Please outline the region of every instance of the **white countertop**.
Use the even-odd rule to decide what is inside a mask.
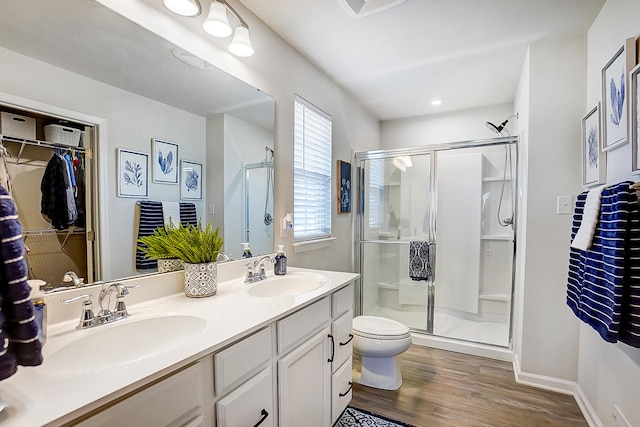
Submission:
[[[245,285],[242,279],[234,279],[219,283],[216,295],[205,298],[188,298],[181,292],[128,306],[130,318],[84,330],[75,330],[78,320],[65,321],[49,326],[47,341],[43,350],[44,363],[37,367],[20,367],[15,375],[0,383],[0,400],[7,406],[0,414],[1,426],[30,426],[57,425],[71,420],[178,368],[184,366],[233,342],[242,337],[319,299],[358,278],[359,274],[294,268],[289,267],[289,272],[307,272],[321,274],[328,278],[327,282],[317,289],[298,296],[272,297],[258,297],[247,294],[247,289],[252,285]],[[82,362],[76,372],[60,373],[47,364],[47,359],[57,351],[91,334],[99,333],[102,328],[110,328],[148,318],[176,315],[195,316],[204,320],[204,328],[174,347],[167,343],[167,348],[156,354],[116,367],[109,366],[102,369],[87,371],[82,366],[91,364]],[[79,318],[81,302],[73,306]],[[182,275],[171,275],[172,280],[180,280]],[[136,282],[157,280],[153,276]],[[117,350],[127,352],[127,345]],[[108,343],[117,348],[118,342]],[[152,282],[142,286],[153,286]]]

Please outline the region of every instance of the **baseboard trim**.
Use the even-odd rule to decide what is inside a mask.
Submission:
[[[417,333],[412,333],[412,343],[419,346],[436,348],[438,349],[457,352],[477,356],[484,357],[507,362],[512,362],[513,358],[513,352],[508,349],[474,343],[448,339],[444,338]]]
[[[575,395],[577,383],[573,381],[569,381],[537,374],[522,372],[518,356],[516,355],[513,360],[513,364],[515,380],[518,383],[556,392],[568,395]]]
[[[604,425],[597,415],[596,411],[590,403],[580,386],[576,385],[574,397],[582,413],[590,427],[603,427]]]

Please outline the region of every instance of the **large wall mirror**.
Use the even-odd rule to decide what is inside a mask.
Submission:
[[[199,220],[220,227],[225,242],[224,252],[236,258],[242,254],[242,242],[249,241],[254,254],[273,252],[273,216],[274,102],[270,96],[216,68],[92,0],[9,0],[2,3],[0,14],[0,61],[3,71],[0,81],[0,110],[14,113],[23,110],[42,121],[48,119],[65,119],[78,128],[90,130],[84,138],[87,145],[93,137],[96,146],[83,145],[95,167],[87,191],[95,225],[87,255],[95,264],[88,276],[92,280],[108,281],[150,272],[136,269],[135,252],[138,208],[140,200],[194,203]],[[180,183],[169,183],[154,180],[152,140],[167,141],[179,147],[174,166],[179,169],[181,160],[202,164],[204,176],[202,198],[184,198]],[[119,148],[149,156],[147,197],[119,197],[117,183]],[[14,177],[15,191],[31,194],[30,208],[39,215],[40,176],[31,171],[33,183],[27,185],[21,176]],[[41,170],[57,148],[47,147],[46,151],[19,161]],[[56,273],[54,278],[45,278],[49,282],[62,282],[62,274]],[[20,149],[3,142],[12,153]],[[38,221],[37,229],[47,227]],[[50,264],[60,264],[51,257]],[[18,160],[12,155],[8,163]]]

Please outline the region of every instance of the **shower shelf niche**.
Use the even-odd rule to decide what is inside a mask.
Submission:
[[[510,235],[484,235],[480,237],[483,240],[487,240],[506,241],[512,241],[514,236]]]
[[[504,179],[508,181],[510,181],[513,179],[509,176],[506,176],[506,178],[503,178],[503,176],[487,176],[482,178],[483,182],[492,182],[501,181]]]

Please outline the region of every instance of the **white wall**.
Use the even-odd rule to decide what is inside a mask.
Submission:
[[[353,152],[379,148],[379,121],[360,105],[334,82],[298,53],[259,19],[238,2],[230,2],[249,24],[255,54],[249,58],[236,58],[216,45],[219,41],[189,31],[178,23],[180,16],[169,17],[149,7],[141,0],[122,1],[118,0],[98,0],[99,2],[177,45],[192,52],[208,62],[250,84],[273,97],[275,101],[275,150],[276,154],[275,169],[275,218],[277,222],[288,212],[293,212],[293,101],[296,93],[332,116],[333,120],[333,165],[338,160],[351,160]],[[353,259],[352,230],[353,214],[337,215],[336,201],[333,200],[332,234],[337,238],[330,246],[297,254],[292,248],[293,235],[281,237],[279,232],[275,232],[275,241],[285,244],[289,265],[346,271],[352,270]],[[334,180],[332,188],[337,187]]]
[[[612,426],[616,425],[612,414],[616,404],[631,426],[640,426],[640,407],[638,403],[638,386],[640,382],[640,350],[623,344],[611,344],[603,341],[591,327],[581,323],[580,328],[578,387],[579,398],[584,400],[586,406],[592,411],[591,415],[605,426]],[[587,92],[586,101],[583,105],[583,113],[594,107],[601,98],[601,69],[628,37],[637,37],[640,33],[640,2],[633,0],[608,0],[588,32]],[[631,176],[631,144],[626,144],[607,153],[607,182],[612,184],[627,179],[638,180],[638,176]]]
[[[108,279],[125,277],[134,274],[135,264],[134,208],[137,198],[117,198],[116,166],[117,148],[126,148],[147,153],[151,153],[151,138],[158,138],[178,143],[180,158],[196,160],[204,158],[204,145],[206,126],[204,118],[61,69],[5,49],[0,48],[0,60],[3,77],[0,81],[0,100],[73,118],[99,124],[99,155],[101,229],[109,231],[100,235],[103,278]],[[150,155],[149,186],[149,200],[179,201],[180,197],[179,185],[154,184],[152,180]],[[203,213],[203,202],[196,202],[199,215]]]

